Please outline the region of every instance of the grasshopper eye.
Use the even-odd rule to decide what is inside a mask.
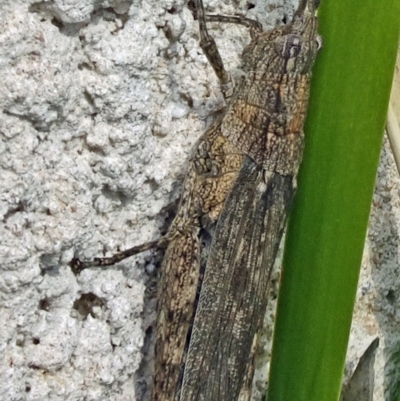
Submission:
[[[302,44],[302,40],[300,36],[291,34],[289,34],[279,38],[276,42],[275,47],[278,54],[282,57],[287,59],[295,57],[300,53],[301,48]]]

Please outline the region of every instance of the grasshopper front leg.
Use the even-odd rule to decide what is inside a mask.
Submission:
[[[205,14],[203,2],[202,0],[195,0],[197,18],[199,22],[200,42],[200,46],[219,80],[223,94],[226,99],[229,99],[234,94],[235,83],[225,69],[217,46],[212,36],[208,33],[206,21],[213,22],[229,23],[242,25],[250,28],[251,37],[254,38],[256,34],[262,32],[262,28],[261,24],[254,20],[248,18],[237,16],[213,15]]]
[[[230,81],[229,75],[225,69],[218,49],[214,39],[209,34],[207,29],[204,8],[202,0],[195,0],[197,17],[199,22],[200,40],[200,46],[207,58],[215,72],[220,82],[223,92],[226,90],[229,85]]]

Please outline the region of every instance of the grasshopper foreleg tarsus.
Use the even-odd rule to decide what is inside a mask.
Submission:
[[[136,246],[130,248],[120,252],[116,253],[109,257],[99,258],[95,258],[89,261],[82,261],[78,258],[74,258],[70,263],[71,267],[76,274],[80,273],[82,270],[93,267],[103,267],[113,265],[131,256],[133,256],[151,249],[158,248],[162,248],[166,246],[168,242],[166,235],[154,241],[152,241]]]

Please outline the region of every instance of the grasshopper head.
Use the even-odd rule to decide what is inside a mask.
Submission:
[[[297,10],[291,23],[259,34],[251,43],[244,53],[243,57],[245,64],[244,69],[283,74],[305,74],[309,73],[314,62],[318,51],[322,45],[322,40],[317,32],[318,22],[315,14],[318,0],[302,0],[298,10]]]

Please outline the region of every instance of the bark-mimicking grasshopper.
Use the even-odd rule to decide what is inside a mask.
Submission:
[[[265,313],[269,280],[295,188],[295,179],[302,155],[303,145],[303,125],[307,107],[311,70],[321,42],[317,33],[316,0],[302,0],[291,23],[265,32],[261,31],[258,23],[235,17],[205,16],[202,1],[196,0],[196,7],[200,26],[201,46],[220,80],[224,93],[228,99],[226,111],[200,138],[190,161],[177,214],[166,236],[158,240],[119,253],[109,258],[96,259],[91,262],[82,262],[76,259],[72,263],[75,269],[113,264],[125,258],[156,246],[167,246],[158,287],[157,323],[155,347],[155,368],[151,400],[157,401],[228,401],[249,398],[253,370],[250,362],[254,340]],[[233,84],[224,68],[216,46],[206,29],[206,20],[240,23],[251,27],[252,40],[243,53],[242,76]]]

